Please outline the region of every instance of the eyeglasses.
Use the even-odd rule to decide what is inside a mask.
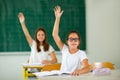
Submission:
[[[71,42],[74,40],[76,42],[80,41],[79,40],[79,38],[71,38],[71,37],[67,39]]]

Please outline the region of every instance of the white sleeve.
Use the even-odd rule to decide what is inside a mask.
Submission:
[[[55,51],[53,47],[50,45],[49,47],[49,51],[50,53],[54,51]]]
[[[31,47],[31,52],[33,53],[37,50],[36,47],[36,43],[33,39],[32,44],[30,47]]]
[[[88,58],[85,52],[83,51],[81,51],[81,61],[85,60],[83,59],[88,59]]]
[[[68,49],[67,45],[64,44],[62,49],[61,50],[62,53],[66,53],[67,49]]]

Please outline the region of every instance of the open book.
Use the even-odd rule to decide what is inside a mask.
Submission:
[[[69,74],[71,73],[67,72],[64,73],[58,70],[54,70],[50,71],[46,71],[33,73],[35,75],[40,77],[41,76],[48,76],[61,75],[71,75]]]
[[[33,64],[27,63],[22,63],[23,66],[43,66],[43,64],[39,63],[31,63]]]

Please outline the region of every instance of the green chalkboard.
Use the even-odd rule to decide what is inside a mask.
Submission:
[[[64,11],[64,12],[61,18],[60,27],[60,35],[63,41],[65,42],[66,35],[69,31],[73,30],[77,30],[81,35],[82,39],[82,43],[81,48],[82,50],[86,50],[86,37],[85,18],[85,0],[0,0],[0,52],[4,52],[11,51],[9,52],[18,51],[30,51],[30,48],[23,33],[22,29],[17,16],[19,12],[23,12],[25,16],[26,20],[25,19],[27,27],[32,37],[34,38],[34,35],[36,28],[41,27],[45,28],[47,32],[48,41],[55,49],[57,51],[59,50],[54,41],[52,36],[52,32],[55,19],[54,12],[53,10],[56,5],[59,5]]]

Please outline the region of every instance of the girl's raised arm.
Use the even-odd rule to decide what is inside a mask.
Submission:
[[[61,40],[59,36],[59,25],[61,16],[63,12],[63,10],[61,10],[60,6],[56,6],[54,9],[55,17],[56,17],[54,25],[53,32],[52,34],[55,41],[59,49],[61,50],[64,44]]]
[[[23,31],[28,42],[31,47],[32,44],[32,40],[33,42],[32,38],[29,33],[27,28],[25,24],[25,18],[23,14],[23,13],[20,12],[18,15],[19,20],[21,24]]]

